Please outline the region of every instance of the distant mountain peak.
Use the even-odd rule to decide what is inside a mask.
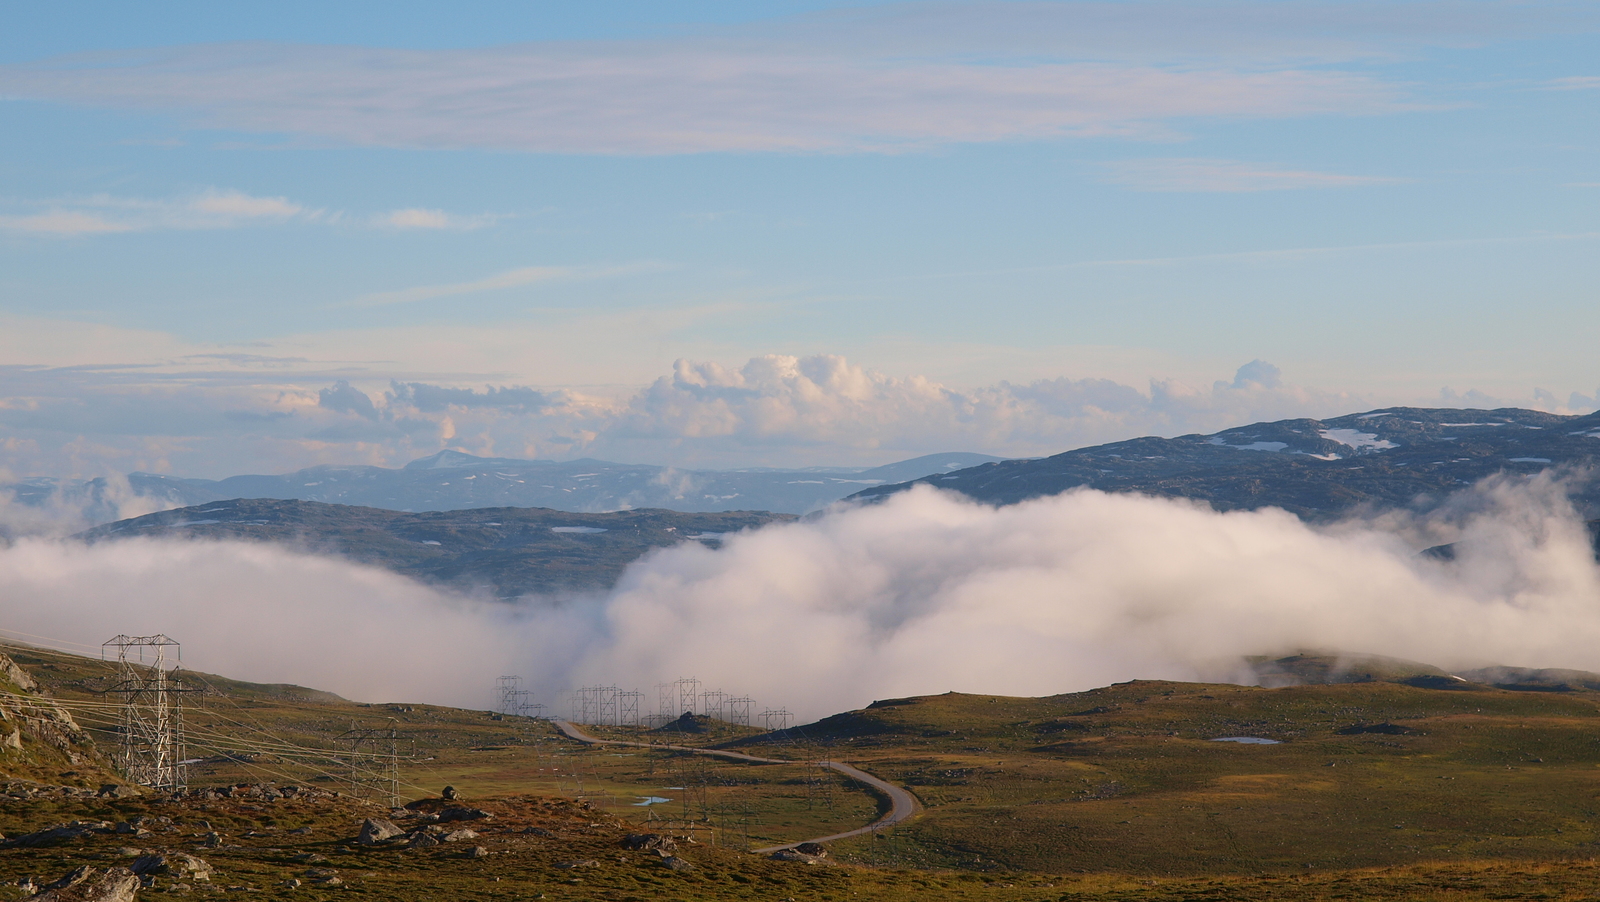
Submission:
[[[484,458],[458,451],[446,449],[427,457],[414,460],[404,465],[403,470],[455,469],[506,464],[526,464],[532,461],[500,458]]]

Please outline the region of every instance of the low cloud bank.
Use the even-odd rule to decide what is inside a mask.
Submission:
[[[682,359],[648,385],[611,395],[597,389],[551,388],[336,374],[300,362],[203,357],[172,373],[109,367],[0,368],[0,450],[17,476],[90,476],[142,471],[211,478],[253,473],[282,473],[320,464],[397,466],[447,448],[484,456],[569,460],[586,457],[694,468],[874,466],[931,453],[960,450],[1028,458],[1145,435],[1207,433],[1259,421],[1301,417],[1325,418],[1384,406],[1531,407],[1556,413],[1590,413],[1600,397],[1573,392],[1564,400],[1542,390],[1518,399],[1444,390],[1438,396],[1364,395],[1297,385],[1266,360],[1247,361],[1227,378],[1199,384],[1154,377],[1141,386],[1103,378],[1055,378],[958,388],[922,376],[887,373],[835,355],[790,356],[770,353],[735,365]]]
[[[586,457],[704,468],[763,466],[874,466],[929,453],[963,449],[1007,456],[1036,456],[1140,435],[1208,432],[1267,418],[1338,415],[1369,406],[1370,399],[1287,384],[1272,364],[1253,360],[1227,379],[1198,387],[1160,378],[1141,388],[1105,379],[1060,378],[959,389],[916,375],[891,375],[833,355],[764,355],[735,366],[679,359],[670,373],[619,397],[566,389],[333,378],[323,373],[237,373],[224,369],[183,375],[84,370],[17,369],[0,395],[0,444],[18,475],[90,476],[138,470],[215,478],[254,472],[280,473],[322,463],[400,465],[446,448],[487,456],[565,460]]]
[[[1083,491],[997,509],[929,489],[731,538],[720,552],[691,543],[644,558],[604,597],[506,606],[454,597],[380,571],[258,544],[130,541],[93,546],[28,539],[0,552],[0,606],[7,629],[94,645],[117,633],[169,633],[183,642],[188,665],[249,680],[298,682],[365,700],[416,700],[489,708],[496,675],[520,673],[539,701],[563,711],[571,687],[599,684],[641,688],[685,675],[812,718],[886,697],[948,691],[1033,695],[1079,690],[1132,678],[1245,679],[1240,656],[1322,648],[1393,655],[1458,668],[1491,663],[1600,670],[1600,576],[1584,530],[1557,480],[1486,482],[1428,514],[1398,514],[1316,530],[1279,509],[1221,514],[1183,501]],[[1455,563],[1419,557],[1416,550],[1443,540],[1459,543]]]

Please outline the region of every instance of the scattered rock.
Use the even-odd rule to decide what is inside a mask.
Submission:
[[[115,867],[102,870],[84,865],[57,881],[45,887],[43,892],[31,897],[31,902],[131,902],[140,886],[140,880],[127,868]]]
[[[138,796],[138,791],[132,787],[116,784],[104,784],[98,788],[97,796],[101,798],[121,799],[134,797]]]
[[[330,879],[337,879],[338,875],[336,870],[313,868],[303,872],[300,876],[313,882],[324,883]]]
[[[480,834],[470,829],[462,829],[445,833],[441,838],[443,842],[460,842],[477,839]]]
[[[109,822],[75,821],[20,836],[5,842],[5,846],[29,848],[56,844],[78,839],[97,833],[109,832],[111,826]]]
[[[313,865],[325,863],[329,860],[326,856],[313,852],[309,852],[296,856],[294,860]]]
[[[407,845],[408,848],[427,848],[440,845],[441,841],[435,836],[425,831],[420,831],[410,835]]]
[[[356,841],[364,845],[377,845],[386,841],[403,835],[404,831],[387,819],[375,818],[368,818],[364,822]]]
[[[783,849],[773,853],[770,857],[772,860],[779,861],[795,862],[814,865],[823,862],[822,858],[818,856],[808,855],[800,852],[796,849]]]
[[[592,859],[557,862],[554,867],[565,870],[594,867],[599,866],[600,861]]]
[[[661,859],[662,865],[673,871],[685,871],[694,870],[695,866],[691,863],[683,859],[676,856],[668,856]]]
[[[813,842],[804,842],[795,846],[794,850],[802,854],[818,858],[822,858],[826,857],[828,853],[826,848],[819,843]]]
[[[218,848],[222,845],[220,833],[212,832],[208,832],[204,838],[203,844],[209,848]]]
[[[489,853],[487,849],[481,846],[475,846],[462,852],[462,857],[471,859],[475,859],[487,857]]]
[[[144,855],[131,864],[131,872],[137,876],[158,875],[208,881],[213,873],[212,867],[205,861],[195,856],[179,852],[159,854],[154,853]]]
[[[452,786],[446,786],[441,793],[441,797],[448,801],[453,801],[459,798],[459,792]]]
[[[520,831],[524,834],[552,838],[556,836],[554,832],[544,828],[529,826]]]
[[[288,878],[278,883],[277,886],[284,889],[294,889],[299,887],[303,884],[298,878]]]
[[[472,820],[493,819],[494,815],[481,809],[459,806],[445,809],[437,814],[438,822],[468,821]]]
[[[676,843],[672,838],[656,834],[629,834],[622,839],[621,843],[622,847],[631,851],[663,851],[669,854],[676,850]]]

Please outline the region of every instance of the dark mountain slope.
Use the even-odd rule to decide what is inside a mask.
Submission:
[[[722,535],[794,517],[766,512],[686,513],[656,509],[599,514],[520,508],[414,513],[303,501],[240,499],[162,512],[108,524],[81,534],[89,542],[152,536],[269,541],[342,556],[434,583],[507,597],[536,592],[600,590],[611,586],[627,565],[652,549],[694,540],[717,546]]]
[[[1240,427],[1209,435],[1189,435],[1168,439],[1148,437],[1076,450],[1041,459],[1000,461],[894,485],[871,487],[851,497],[860,500],[880,498],[920,483],[954,490],[981,501],[1006,505],[1083,486],[1113,492],[1136,492],[1202,500],[1221,510],[1278,506],[1311,520],[1331,519],[1362,505],[1401,507],[1422,496],[1440,496],[1498,472],[1532,474],[1552,467],[1591,468],[1600,456],[1600,414],[1564,416],[1519,409],[1484,410],[1392,408],[1326,420],[1296,419]],[[1590,483],[1576,485],[1575,499],[1587,517],[1600,516],[1600,489]]]

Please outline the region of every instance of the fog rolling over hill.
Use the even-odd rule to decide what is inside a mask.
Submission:
[[[1361,508],[1386,509],[1444,497],[1495,473],[1532,474],[1556,467],[1571,475],[1568,484],[1579,512],[1589,518],[1600,516],[1600,484],[1586,475],[1600,457],[1600,413],[1566,416],[1515,408],[1497,410],[1390,408],[1325,420],[1295,419],[1237,427],[1209,435],[1188,435],[1172,438],[1147,437],[1074,450],[1041,459],[1000,461],[861,491],[854,499],[876,499],[902,491],[914,484],[928,484],[986,502],[1008,504],[1081,487],[1203,500],[1219,510],[1279,507],[1312,521],[1332,520]]]
[[[992,456],[966,452],[933,454],[873,468],[690,470],[587,459],[560,461],[483,458],[448,449],[396,469],[371,466],[318,466],[283,475],[243,475],[213,480],[145,473],[130,473],[125,486],[102,480],[74,482],[32,478],[0,489],[28,506],[70,505],[81,511],[88,525],[119,519],[117,501],[135,496],[164,507],[197,505],[229,499],[258,498],[313,501],[405,511],[433,511],[499,507],[534,507],[577,512],[600,512],[652,508],[692,512],[759,510],[798,514],[813,511],[868,486],[905,481],[998,460]]]

